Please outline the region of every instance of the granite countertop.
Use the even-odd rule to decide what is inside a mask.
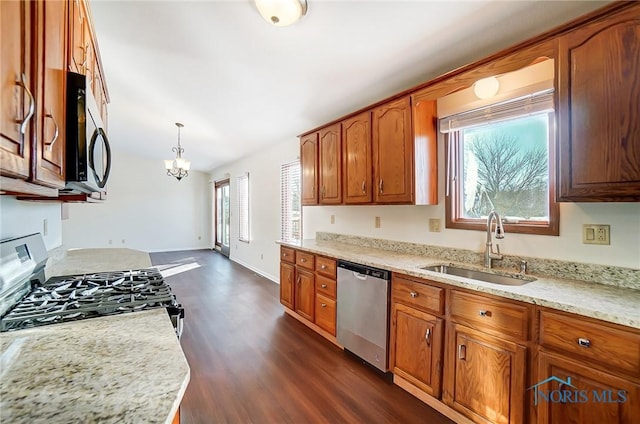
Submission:
[[[0,348],[2,352],[2,366],[0,370],[0,421],[16,424],[91,422],[110,423],[171,423],[188,384],[190,371],[168,315],[163,308],[145,311],[89,319],[10,332],[0,333]]]
[[[300,244],[278,243],[313,253],[358,263],[408,275],[427,279],[455,286],[573,313],[635,328],[640,330],[640,290],[582,281],[531,274],[537,280],[520,286],[510,286],[500,285],[419,269],[422,267],[439,264],[455,263],[446,259],[398,252],[382,249],[338,242],[330,240],[303,240]],[[471,267],[486,271],[486,269],[464,263],[456,263],[465,267]]]
[[[181,402],[190,378],[190,369],[165,308],[148,310],[0,333],[0,422],[61,424],[74,422],[95,423],[171,423]],[[115,248],[111,249],[79,249],[57,252],[51,256],[46,271],[46,277],[147,268],[152,267],[148,253],[130,249]]]

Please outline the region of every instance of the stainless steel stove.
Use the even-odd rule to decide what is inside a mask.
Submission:
[[[40,233],[10,240],[3,240],[0,244],[1,256],[0,271],[0,331],[9,331],[62,322],[131,312],[155,308],[166,308],[179,338],[183,329],[184,310],[158,270],[154,268],[52,277],[45,281],[44,270],[48,257]]]

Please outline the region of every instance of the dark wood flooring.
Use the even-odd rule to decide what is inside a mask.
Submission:
[[[210,250],[151,253],[153,265],[171,265],[177,271],[179,265],[197,263],[198,267],[165,278],[186,310],[185,325],[181,343],[191,369],[191,379],[181,406],[182,424],[219,423],[421,423],[442,424],[451,422],[416,398],[394,385],[369,366],[339,349],[285,313],[279,302],[279,285]]]

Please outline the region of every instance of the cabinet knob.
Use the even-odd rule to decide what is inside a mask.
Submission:
[[[590,347],[590,340],[585,338],[579,338],[578,340],[578,344],[583,347],[588,348]]]
[[[327,287],[327,285],[325,284],[321,284],[321,288],[326,289]]]
[[[326,265],[322,264],[321,266],[321,270],[322,268],[323,270],[326,269]]]
[[[418,293],[416,292],[410,292],[410,294],[411,298],[415,298],[418,297]]]
[[[23,135],[25,134],[27,125],[30,120],[33,116],[35,111],[35,100],[31,92],[27,86],[26,79],[26,75],[22,72],[20,80],[16,81],[16,84],[24,89],[26,93],[29,98],[29,109],[27,115],[21,120],[16,120],[15,122],[20,125],[19,131]]]
[[[287,257],[288,256],[287,253],[283,253],[283,257]]]
[[[300,261],[301,262],[303,263],[307,261],[306,260],[305,258],[301,258]]]
[[[325,303],[321,303],[321,307],[324,308],[326,307],[326,304]]]
[[[490,311],[480,310],[479,313],[480,316],[485,317],[489,317],[491,316],[491,312]]]

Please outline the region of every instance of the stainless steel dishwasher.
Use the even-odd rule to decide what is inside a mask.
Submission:
[[[337,341],[347,350],[353,353],[384,372],[388,371],[388,351],[387,346],[389,323],[389,290],[390,272],[379,269],[344,261],[337,261]]]

